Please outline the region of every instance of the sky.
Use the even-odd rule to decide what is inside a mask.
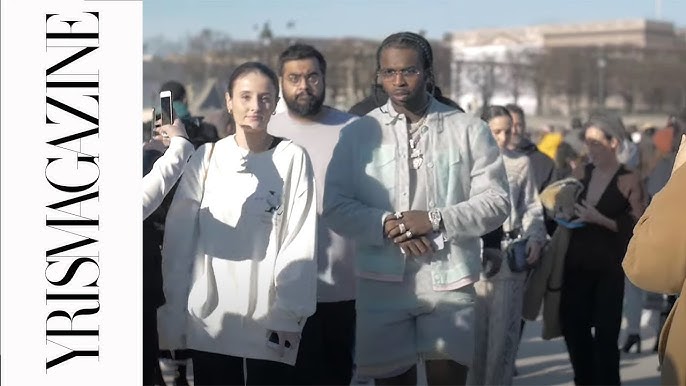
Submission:
[[[162,37],[170,41],[178,41],[205,28],[223,32],[237,40],[255,40],[262,25],[268,21],[275,36],[318,37],[357,37],[381,40],[389,34],[403,30],[418,32],[423,29],[430,39],[441,39],[445,33],[480,28],[517,27],[530,25],[645,18],[673,22],[677,27],[686,28],[686,0],[438,0],[206,0],[143,0],[144,39]]]

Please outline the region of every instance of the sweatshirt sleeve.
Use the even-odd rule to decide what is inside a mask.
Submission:
[[[166,195],[182,174],[184,167],[189,160],[194,151],[193,145],[186,139],[179,137],[173,137],[165,154],[155,162],[150,172],[143,177],[143,219],[147,218],[150,214],[154,212],[161,203]]]
[[[360,201],[356,196],[356,170],[359,166],[355,154],[356,144],[355,140],[354,123],[344,128],[334,151],[326,173],[325,188],[323,203],[323,214],[334,231],[342,235],[352,238],[360,245],[383,246],[385,242],[383,228],[384,218],[392,212],[369,206]]]
[[[312,166],[305,151],[301,150],[300,154],[294,157],[290,176],[291,182],[285,181],[285,186],[290,187],[287,191],[288,196],[282,200],[287,206],[283,215],[285,215],[280,246],[275,263],[274,277],[275,299],[271,307],[266,327],[271,330],[278,331],[300,332],[306,318],[313,314],[316,308],[317,264],[315,259],[316,243],[316,225],[317,221],[316,204],[316,196]]]
[[[445,234],[448,239],[458,239],[464,237],[478,237],[495,229],[503,223],[509,214],[510,210],[509,186],[502,158],[500,151],[485,122],[471,124],[468,128],[468,145],[472,160],[470,181],[465,181],[469,186],[469,199],[454,205],[441,208]]]
[[[207,145],[203,145],[191,158],[179,183],[166,218],[164,238],[162,252],[162,261],[163,285],[166,302],[158,311],[158,319],[160,327],[160,341],[164,340],[171,347],[184,347],[181,340],[185,326],[185,321],[189,289],[192,275],[191,271],[198,238],[198,215],[203,193],[203,180],[209,163]]]
[[[686,198],[686,167],[682,166],[674,174],[662,190],[656,194],[648,207],[636,225],[623,262],[624,271],[632,283],[645,290],[659,293],[674,294],[681,291],[686,277],[686,238],[683,233],[686,228]]]

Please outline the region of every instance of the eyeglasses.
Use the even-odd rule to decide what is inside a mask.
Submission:
[[[395,69],[383,69],[379,70],[378,75],[385,79],[391,79],[395,78],[399,74],[406,78],[410,78],[415,77],[421,74],[421,70],[420,70],[415,67],[409,67],[402,69],[397,70]]]
[[[287,79],[293,86],[300,84],[301,80],[304,78],[307,84],[311,86],[315,86],[319,84],[321,80],[321,75],[317,73],[312,73],[308,75],[296,74],[288,74]]]

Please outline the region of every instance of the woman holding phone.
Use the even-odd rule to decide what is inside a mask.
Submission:
[[[624,286],[624,273],[621,265],[633,228],[646,206],[639,174],[629,170],[617,160],[616,151],[624,136],[625,129],[619,117],[603,113],[591,116],[584,129],[584,138],[591,163],[576,170],[576,177],[582,182],[584,189],[581,195],[581,202],[576,204],[575,211],[578,218],[575,222],[583,226],[572,230],[566,254],[560,308],[560,322],[574,372],[575,384],[620,385],[618,337],[621,323]]]
[[[226,95],[227,108],[236,122],[236,133],[217,142],[200,147],[187,166],[168,213],[163,246],[164,291],[167,302],[159,311],[160,343],[171,349],[187,348],[192,350],[195,383],[205,385],[248,384],[290,384],[298,347],[299,335],[307,317],[316,310],[316,264],[314,260],[316,209],[312,169],[305,151],[290,141],[268,135],[267,125],[275,109],[279,93],[278,78],[272,70],[260,63],[250,62],[241,65],[231,74]]]

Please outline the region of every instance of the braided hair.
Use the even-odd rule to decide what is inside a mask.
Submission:
[[[383,50],[390,47],[397,48],[407,48],[415,50],[422,61],[423,67],[422,69],[426,75],[427,84],[430,85],[430,94],[434,95],[435,87],[435,82],[433,70],[433,52],[430,43],[421,35],[411,32],[400,32],[391,35],[384,39],[377,51],[376,56],[376,73],[378,74],[380,70],[380,61]],[[376,89],[375,88],[374,97],[378,103]],[[375,78],[375,85],[377,81]]]

